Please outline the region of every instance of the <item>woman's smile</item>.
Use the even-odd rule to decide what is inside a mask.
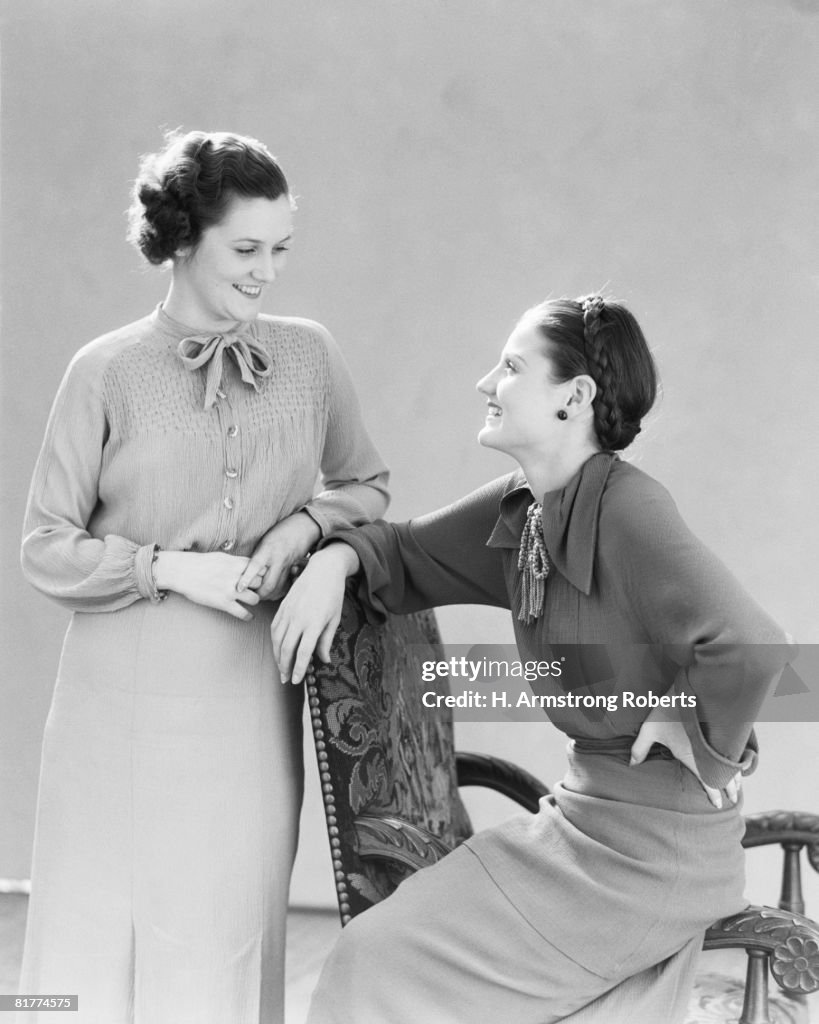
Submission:
[[[293,211],[289,196],[283,195],[274,200],[261,197],[234,197],[221,220],[203,230],[200,240],[188,257],[176,259],[171,289],[164,305],[166,312],[179,321],[204,330],[231,330],[238,322],[249,322],[256,318],[267,287],[273,283],[284,266],[293,230]],[[236,280],[243,275],[252,280]],[[242,301],[235,301],[237,293]]]

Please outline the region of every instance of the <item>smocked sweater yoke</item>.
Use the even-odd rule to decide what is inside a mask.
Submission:
[[[251,337],[270,356],[271,372],[252,386],[241,378],[237,362],[225,352],[217,401],[205,408],[206,367],[190,370],[177,354],[181,340],[199,332],[172,319],[159,307],[149,316],[89,343],[74,356],[56,396],[29,494],[22,551],[23,569],[29,581],[44,593],[76,611],[112,611],[152,595],[151,560],[155,547],[196,552],[222,551],[249,556],[263,534],[277,522],[301,509],[313,518],[323,534],[364,523],[383,513],[388,503],[386,468],[367,434],[349,372],[330,334],[315,321],[261,316],[250,326]]]

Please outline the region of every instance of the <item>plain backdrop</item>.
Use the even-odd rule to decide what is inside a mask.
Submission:
[[[3,21],[2,222],[2,496],[0,762],[0,878],[28,875],[40,744],[67,615],[27,587],[18,570],[19,535],[27,487],[54,391],[73,352],[89,339],[149,312],[163,297],[168,277],[144,266],[124,241],[124,211],[140,154],[159,147],[162,127],[229,129],[261,137],[280,158],[300,203],[289,267],[269,298],[267,311],[313,317],[328,325],[346,352],[373,435],[393,470],[393,517],[402,518],[448,502],[512,466],[474,442],[485,412],[473,384],[490,367],[518,314],[541,298],[608,288],[633,308],[657,354],[665,393],[628,456],[668,486],[693,529],[715,549],[757,599],[804,645],[818,642],[816,496],[819,351],[819,2],[808,0],[303,0],[141,0],[5,0]],[[762,764],[745,789],[748,809],[786,806],[816,810],[817,722],[761,724]],[[564,738],[549,727],[511,724],[462,727],[460,745],[508,754],[551,782],[562,772]],[[293,895],[296,903],[330,903],[334,895],[310,748],[305,759],[309,790]],[[460,608],[440,614],[445,639],[469,644],[510,639],[505,613]],[[750,896],[772,901],[765,858],[754,854]],[[491,799],[474,805],[479,824],[505,813]]]

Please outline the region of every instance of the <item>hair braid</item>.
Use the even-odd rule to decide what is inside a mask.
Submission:
[[[590,374],[597,385],[597,393],[593,402],[593,409],[596,435],[604,449],[614,449],[620,447],[618,442],[623,432],[622,416],[616,398],[615,378],[606,344],[606,329],[612,325],[604,321],[605,301],[600,295],[590,295],[581,300],[584,330],[585,354]]]

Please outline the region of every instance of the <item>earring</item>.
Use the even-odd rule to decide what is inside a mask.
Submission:
[[[568,416],[566,410],[560,409],[557,413],[557,418],[563,421],[567,420]]]

